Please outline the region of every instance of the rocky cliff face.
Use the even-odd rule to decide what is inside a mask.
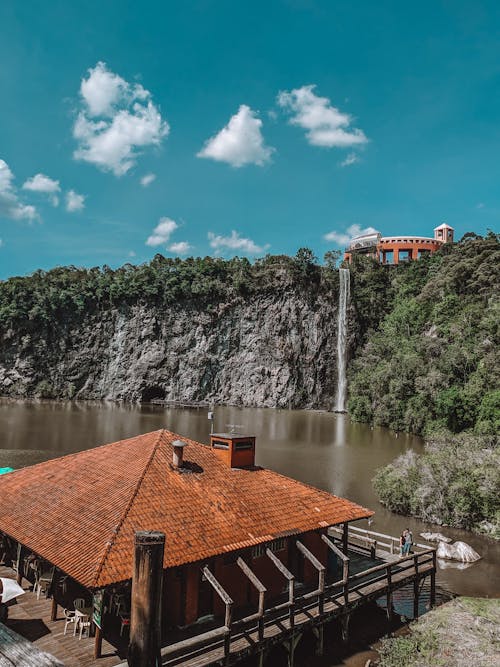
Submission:
[[[13,327],[0,333],[0,394],[16,396],[38,395],[43,397],[143,401],[156,399],[192,401],[214,401],[219,403],[269,407],[332,407],[335,401],[336,383],[337,294],[327,292],[311,295],[308,290],[285,289],[207,306],[190,302],[161,309],[141,303],[103,310],[98,313],[71,314],[59,322],[52,322],[43,330],[17,332]]]

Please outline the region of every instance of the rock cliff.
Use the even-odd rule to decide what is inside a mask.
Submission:
[[[139,300],[106,308],[75,311],[53,318],[47,325],[30,327],[11,325],[0,331],[0,391],[1,395],[139,401],[163,400],[204,401],[251,406],[333,408],[336,390],[337,295],[334,288],[321,290],[295,289],[286,285],[281,289],[274,289],[211,303],[190,300],[160,306]]]

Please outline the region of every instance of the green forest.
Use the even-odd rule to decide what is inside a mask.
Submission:
[[[497,443],[500,430],[499,334],[500,318],[500,243],[497,235],[490,233],[484,239],[469,233],[458,243],[420,261],[388,269],[368,260],[359,259],[353,267],[354,302],[360,329],[360,345],[350,366],[350,390],[349,411],[352,419],[423,435],[427,442],[425,452],[421,457],[409,452],[378,472],[373,482],[381,501],[393,511],[415,515],[425,520],[470,529],[480,529],[500,538],[500,450]]]
[[[107,266],[87,269],[72,266],[55,268],[48,271],[39,270],[28,276],[14,277],[0,282],[0,331],[12,327],[30,331],[79,318],[82,313],[98,312],[112,307],[123,308],[132,304],[144,302],[160,307],[195,301],[204,305],[209,310],[220,301],[229,302],[235,299],[247,298],[256,293],[281,289],[305,287],[312,296],[320,290],[336,289],[338,278],[334,265],[339,254],[327,253],[325,266],[320,267],[312,252],[302,247],[293,258],[285,255],[273,256],[269,255],[251,264],[248,259],[236,257],[229,260],[207,256],[203,258],[167,258],[158,253],[150,262],[139,265],[126,264],[114,270]]]
[[[476,434],[494,434],[500,431],[500,351],[499,344],[500,308],[500,243],[495,234],[483,239],[467,236],[460,242],[422,260],[389,269],[370,261],[360,261],[353,269],[354,306],[363,331],[364,345],[358,350],[350,367],[350,391],[349,412],[353,419],[389,427],[395,430],[424,434],[444,427],[454,434],[472,428]]]

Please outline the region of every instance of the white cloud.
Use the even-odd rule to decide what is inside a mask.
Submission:
[[[227,249],[234,250],[239,250],[245,253],[253,255],[261,253],[265,251],[270,247],[269,244],[262,246],[257,245],[253,240],[241,237],[238,232],[233,230],[230,236],[226,236],[226,237],[209,232],[208,237],[211,247],[217,251],[222,252]]]
[[[279,93],[277,100],[280,107],[293,114],[290,120],[291,124],[297,125],[305,129],[308,142],[313,145],[327,147],[348,147],[367,143],[368,139],[362,130],[351,127],[352,117],[332,106],[328,98],[316,95],[314,91],[315,85],[307,85],[291,91],[283,91]]]
[[[340,166],[344,167],[349,166],[358,162],[359,162],[359,156],[355,153],[349,153],[345,158],[344,160],[340,162]]]
[[[2,239],[0,237],[0,248],[3,247],[4,243]]]
[[[34,176],[26,180],[22,187],[23,189],[48,195],[49,199],[53,206],[58,206],[59,202],[59,199],[56,193],[60,192],[60,185],[59,181],[51,178],[41,173],[39,173]]]
[[[179,242],[173,243],[169,246],[168,245],[168,250],[173,253],[179,255],[184,255],[188,253],[193,248],[188,242],[184,241]]]
[[[476,206],[477,209],[481,209],[484,208],[485,204],[483,202],[479,202]]]
[[[85,206],[85,196],[77,193],[73,190],[69,190],[66,194],[66,210],[69,212],[74,212],[83,210]]]
[[[340,232],[334,230],[324,235],[324,240],[335,243],[342,246],[347,245],[354,237],[367,234],[377,233],[377,230],[372,227],[361,228],[360,224],[353,224],[344,231]]]
[[[162,217],[153,232],[146,240],[146,245],[154,247],[160,245],[167,243],[171,235],[179,226],[175,221],[167,217]]]
[[[128,252],[128,257],[132,258],[136,257],[136,255],[135,251],[132,251],[132,250]]]
[[[151,101],[151,93],[138,84],[132,85],[116,74],[108,70],[105,63],[99,62],[96,67],[88,70],[88,78],[82,79],[80,90],[83,106],[78,115],[73,128],[73,135],[78,142],[78,147],[74,153],[74,158],[91,163],[106,171],[111,171],[118,176],[125,174],[136,162],[141,150],[145,147],[159,145],[164,137],[169,133],[169,124],[163,120],[157,106]]]
[[[14,187],[13,182],[14,177],[12,172],[7,164],[4,160],[0,159],[0,217],[5,217],[10,219],[19,220],[25,219],[31,221],[37,218],[38,216],[35,206],[30,205],[26,205],[21,202]]]
[[[152,173],[148,173],[141,177],[140,182],[141,186],[146,187],[148,187],[156,178],[156,174]]]
[[[263,165],[270,160],[274,148],[265,145],[261,130],[262,122],[248,105],[241,105],[237,113],[231,117],[228,123],[218,134],[207,140],[203,148],[198,152],[197,156],[227,163],[234,167],[241,167],[248,164]]]

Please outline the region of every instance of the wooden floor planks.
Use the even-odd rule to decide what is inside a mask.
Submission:
[[[67,667],[113,667],[120,664],[123,660],[116,654],[114,646],[103,640],[103,657],[96,662],[93,657],[94,639],[85,637],[80,640],[72,635],[72,629],[68,627],[68,634],[64,635],[64,619],[61,607],[56,621],[50,621],[51,609],[51,601],[42,596],[40,600],[36,600],[36,595],[28,589],[28,582],[23,579],[23,586],[27,592],[17,599],[17,603],[9,607],[9,617],[5,625],[16,633],[29,640],[40,650],[51,654],[60,660]],[[0,576],[14,578],[15,572],[9,568],[0,566]]]

